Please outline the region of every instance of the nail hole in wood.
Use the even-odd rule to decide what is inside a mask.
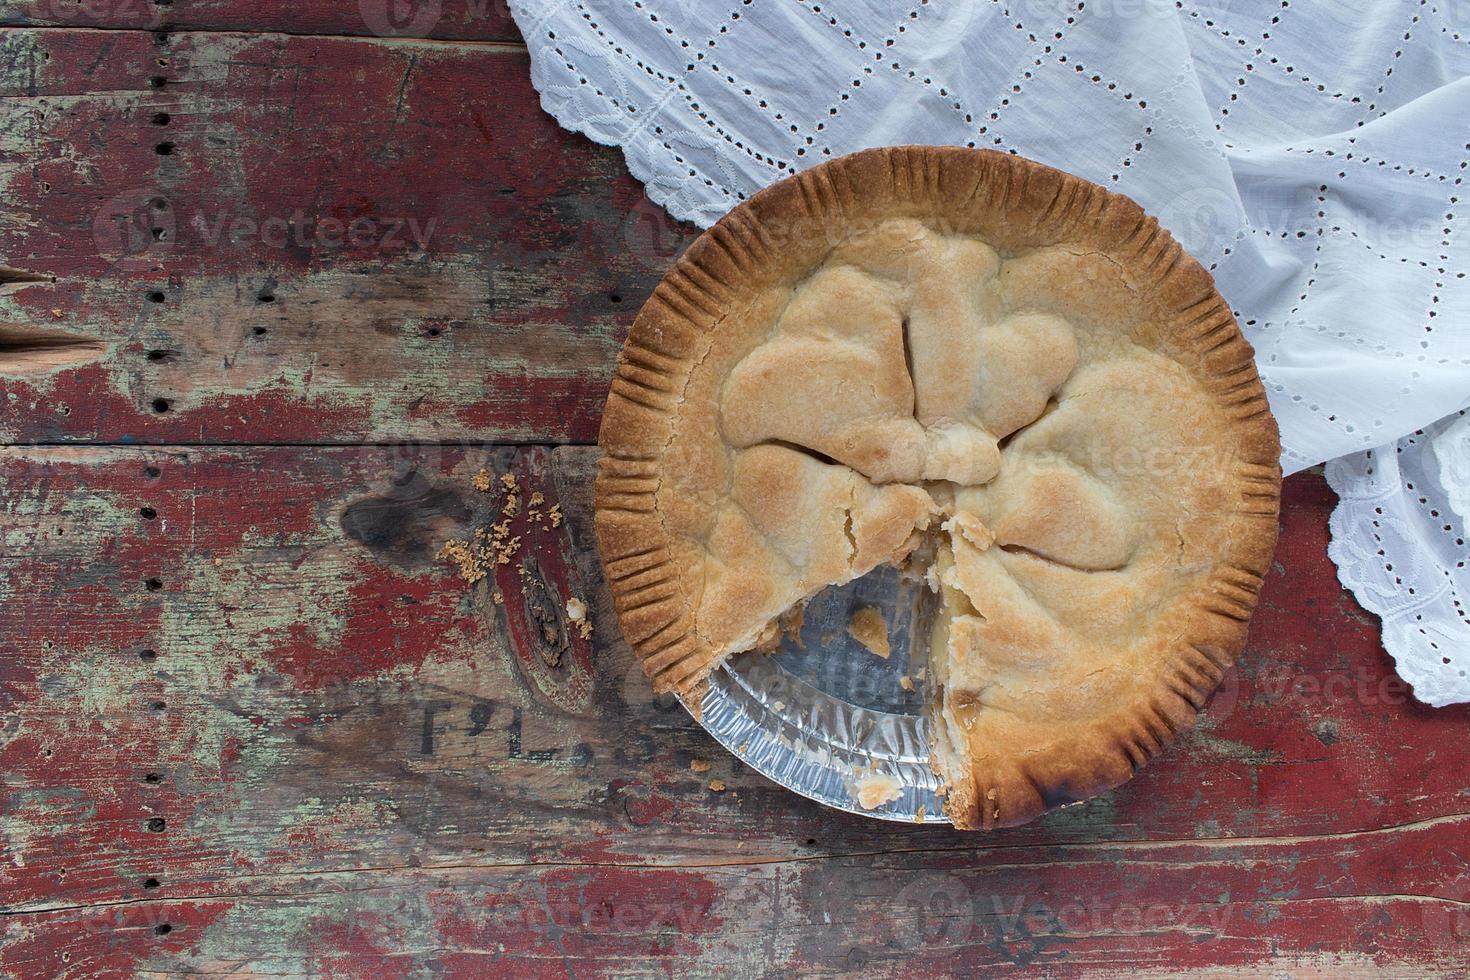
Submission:
[[[609,301],[613,303],[621,303],[623,298],[620,294],[614,293],[609,295]]]
[[[156,362],[167,360],[169,353],[167,350],[159,349],[152,349],[147,352],[146,356],[148,360]]]
[[[145,580],[145,588],[149,591],[158,591],[162,589],[162,583],[160,579],[153,577]]]
[[[161,414],[170,411],[170,404],[168,400],[163,398],[157,398],[151,404],[152,410],[156,413]]]
[[[160,291],[150,291],[147,295],[148,301],[155,303],[163,303],[166,297],[164,293]]]
[[[154,927],[154,931],[156,935],[166,935],[172,931],[172,926],[168,923],[162,923]]]
[[[263,336],[268,333],[268,329],[264,327],[258,326],[253,328],[253,334],[256,336]]]
[[[430,327],[426,332],[429,337],[437,337],[442,333],[441,328],[435,327]]]
[[[151,466],[146,466],[144,469],[144,474],[147,479],[157,479],[161,475],[161,471],[157,467]]]
[[[156,227],[151,230],[153,239],[157,241],[162,241],[166,239],[167,235],[166,229],[162,227]]]
[[[148,889],[154,889],[160,887],[160,882],[158,878],[154,877],[148,877],[143,883],[143,888]]]
[[[158,653],[152,649],[145,649],[140,651],[138,655],[140,660],[144,662],[149,663],[156,661],[158,657]]]
[[[260,303],[270,303],[274,302],[276,298],[274,294],[270,292],[262,292],[256,297]]]
[[[154,125],[165,126],[169,125],[171,118],[170,112],[157,112],[151,117],[151,121]]]
[[[143,777],[143,781],[148,784],[157,784],[161,782],[162,778],[161,774],[154,772],[149,772]]]
[[[166,828],[166,818],[158,817],[147,820],[146,827],[148,831],[158,833],[163,832]]]
[[[175,144],[170,141],[159,142],[155,147],[155,152],[159,155],[167,156],[172,154],[175,148]]]
[[[167,83],[167,79],[163,76],[151,76],[148,80],[149,86],[153,88],[163,88]]]
[[[140,516],[147,520],[152,520],[156,518],[157,514],[156,510],[149,506],[144,506],[139,509]]]
[[[163,701],[153,701],[150,706],[151,710],[157,712],[161,712],[167,710],[167,703]]]

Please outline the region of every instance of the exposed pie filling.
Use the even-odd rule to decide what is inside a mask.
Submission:
[[[629,339],[610,400],[598,504],[604,557],[624,628],[658,687],[688,692],[727,655],[756,647],[781,619],[818,591],[887,564],[907,565],[926,577],[938,596],[930,653],[935,767],[951,785],[949,814],[962,827],[1015,822],[1120,781],[1194,711],[1236,649],[1275,533],[1274,428],[1234,321],[1216,349],[1230,355],[1228,371],[1172,335],[1177,311],[1158,295],[1169,275],[1081,236],[997,232],[927,216],[898,214],[844,229],[795,268],[718,292],[719,316],[706,332],[684,339],[656,319]],[[655,430],[618,442],[618,399],[662,414]],[[1221,371],[1252,398],[1248,413],[1232,410]],[[1205,621],[1212,596],[1223,596],[1222,628]],[[658,548],[638,554],[635,526]]]

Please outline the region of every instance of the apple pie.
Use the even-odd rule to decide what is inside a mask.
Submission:
[[[596,535],[622,629],[656,688],[695,698],[708,673],[730,655],[771,642],[785,616],[819,591],[889,563],[926,578],[938,599],[928,654],[933,764],[946,785],[945,812],[959,828],[1010,826],[1121,784],[1193,717],[1239,652],[1277,534],[1279,437],[1247,343],[1208,273],[1128,197],[1015,155],[955,148],[887,147],[839,158],[759,191],[699,238],[673,266],[641,310],[618,360],[599,439],[603,452],[596,484]]]

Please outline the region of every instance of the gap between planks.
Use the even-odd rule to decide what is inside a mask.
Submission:
[[[183,27],[164,22],[156,27],[114,27],[94,25],[0,25],[0,37],[9,32],[90,32],[128,34],[157,34],[164,33],[174,36],[197,34],[216,34],[266,38],[274,36],[370,43],[388,45],[435,45],[460,48],[472,47],[512,54],[524,54],[528,51],[524,41],[417,37],[386,37],[370,34],[315,33],[305,31],[279,30],[248,30],[204,26]]]
[[[485,450],[499,448],[515,448],[520,449],[578,447],[595,448],[598,443],[591,441],[521,441],[501,439],[489,441],[458,440],[438,441],[412,440],[393,440],[350,442],[301,441],[257,442],[201,442],[89,441],[85,440],[10,442],[0,441],[0,449],[113,449],[151,451],[163,451],[175,449],[202,449],[239,450],[257,448],[300,448],[345,449],[373,448],[400,449],[404,448]]]
[[[804,864],[906,855],[933,855],[982,852],[1056,850],[1089,852],[1110,850],[1139,851],[1189,847],[1216,848],[1295,846],[1311,842],[1344,841],[1429,828],[1470,818],[1470,813],[1452,813],[1382,827],[1332,833],[1270,837],[1174,838],[1155,840],[1007,843],[960,846],[890,848],[791,856],[740,856],[701,862],[589,862],[585,861],[457,862],[371,866],[298,872],[289,874],[225,875],[215,881],[296,880],[355,876],[460,872],[507,872],[563,869],[567,868],[657,872],[666,871],[700,871]],[[0,920],[6,917],[49,914],[124,906],[195,901],[247,901],[260,898],[312,898],[315,892],[247,893],[237,895],[155,896],[24,909],[0,909]],[[1470,909],[1470,900],[1407,894],[1329,896],[1304,900],[1397,899],[1441,902]],[[1072,861],[1050,861],[1024,865],[1028,867],[1076,863]],[[988,865],[975,870],[994,870],[1006,866]]]

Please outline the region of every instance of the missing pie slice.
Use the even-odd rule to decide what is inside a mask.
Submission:
[[[1277,534],[1279,437],[1248,346],[1207,272],[1130,199],[1018,156],[954,148],[896,147],[861,152],[809,170],[754,195],[689,247],[644,305],[619,358],[601,431],[595,529],[622,628],[657,690],[693,694],[720,661],[772,638],[782,617],[817,592],[886,564],[906,564],[925,574],[939,598],[930,654],[934,765],[947,784],[946,813],[961,829],[1014,825],[1121,784],[1194,715],[1238,653]]]

